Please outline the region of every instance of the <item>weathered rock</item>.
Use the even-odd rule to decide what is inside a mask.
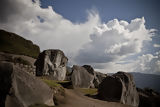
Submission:
[[[72,73],[69,75],[68,75],[66,79],[69,80],[71,80],[72,81],[74,86],[84,88],[90,88],[88,87],[93,88],[98,88],[99,85],[106,76],[105,74],[99,72],[95,72],[93,68],[89,65],[85,65],[81,66],[74,65],[72,68]],[[84,81],[84,76],[82,75],[85,75],[85,79]],[[85,83],[85,87],[84,85]],[[89,85],[86,85],[87,84]]]
[[[0,107],[27,107],[31,105],[39,103],[40,104],[45,104],[51,106],[55,105],[54,104],[53,99],[53,95],[52,91],[45,83],[33,76],[28,74],[27,72],[22,71],[17,67],[16,67],[12,65],[14,64],[1,62],[0,65]]]
[[[99,85],[106,76],[105,74],[99,72],[95,72],[93,68],[89,65],[84,65],[81,67],[84,67],[90,74],[94,76],[94,78],[93,83],[95,88],[98,88]]]
[[[107,76],[102,82],[99,86],[98,91],[98,97],[101,99],[109,101],[113,101],[118,102],[129,105],[134,106],[138,106],[139,102],[139,98],[136,88],[134,81],[134,80],[131,74],[122,72],[119,72],[117,73],[112,76]]]
[[[98,72],[95,71],[95,74],[99,81],[101,83],[103,80],[104,79],[107,77],[107,74],[105,74]]]
[[[102,80],[106,78],[107,74],[105,74],[98,72],[95,71],[94,74],[94,78],[95,76],[93,83],[96,89],[97,87],[98,89],[100,82],[101,84]]]
[[[47,50],[43,51],[43,52],[39,54],[38,58],[35,63],[36,69],[36,75],[38,76],[47,75],[51,77],[52,79],[57,80],[64,80],[66,75],[66,65],[68,60],[67,58],[61,50]]]
[[[76,87],[87,88],[94,87],[93,81],[94,79],[94,75],[91,75],[85,68],[80,66],[74,65],[72,68],[72,72],[71,79],[73,86]]]
[[[139,107],[158,107],[160,104],[160,94],[159,93],[154,91],[155,90],[149,89],[143,89],[137,88],[137,89],[139,96],[139,101],[140,99],[139,103]]]
[[[94,74],[94,69],[89,65],[85,65],[81,66],[84,67],[90,74],[94,75],[95,73]]]

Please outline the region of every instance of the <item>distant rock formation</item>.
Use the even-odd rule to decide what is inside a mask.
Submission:
[[[28,74],[27,72],[22,71],[17,67],[13,66],[13,64],[4,62],[1,62],[0,65],[0,107],[27,107],[31,105],[38,104],[45,104],[51,106],[53,106],[54,105],[53,96],[52,90],[44,83],[40,80],[33,76]]]
[[[95,72],[93,68],[89,65],[85,65],[81,66],[74,65],[72,68],[71,80],[73,85],[73,86],[77,87],[86,88],[97,88],[100,83],[106,76],[107,75],[97,72]]]
[[[134,106],[138,106],[139,102],[139,98],[136,88],[134,81],[134,80],[131,74],[123,72],[119,72],[111,76],[107,76],[102,82],[99,86],[98,91],[98,97],[103,100],[118,102],[120,102],[120,103],[129,105]]]
[[[35,63],[36,69],[36,75],[39,76],[45,76],[47,75],[54,80],[64,80],[66,76],[66,65],[68,61],[68,59],[61,50],[56,50],[52,49],[50,50],[46,50],[39,54],[38,58]]]
[[[138,94],[139,94],[139,98],[140,102],[139,103],[139,107],[159,107],[160,103],[160,94],[159,93],[154,91],[155,90],[149,89],[145,88],[147,89],[143,89],[137,88]]]

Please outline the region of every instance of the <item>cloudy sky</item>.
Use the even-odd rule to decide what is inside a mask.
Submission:
[[[31,39],[34,43],[39,45],[42,51],[46,49],[59,49],[63,50],[66,55],[69,59],[69,65],[71,66],[75,64],[81,65],[88,64],[92,65],[96,70],[104,73],[121,71],[132,72],[138,72],[160,74],[160,16],[159,12],[160,8],[160,0],[1,0],[0,5],[0,28],[8,31],[16,33],[27,39]]]

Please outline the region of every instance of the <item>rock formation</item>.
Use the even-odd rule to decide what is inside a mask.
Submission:
[[[122,72],[119,72],[117,73],[112,76],[107,76],[102,82],[99,86],[98,91],[98,97],[101,99],[109,101],[119,102],[123,104],[131,105],[132,106],[138,106],[139,102],[139,98],[136,88],[134,81],[134,80],[131,74]]]
[[[95,72],[93,68],[89,65],[84,65],[81,67],[83,67],[91,74],[89,75],[93,75],[94,76],[93,83],[95,88],[98,88],[99,85],[106,76],[107,75],[99,72]]]
[[[53,99],[53,94],[51,89],[44,83],[42,81],[31,75],[26,72],[22,71],[18,68],[14,66],[10,63],[2,62],[0,64],[0,107],[27,107],[31,105],[39,103],[40,104],[45,104],[51,106],[55,105],[54,104]]]
[[[1,30],[0,28],[0,42],[1,40],[0,47],[0,51],[3,52],[15,54],[19,55],[23,55],[32,57],[37,58],[40,52],[40,50],[39,46],[38,46],[34,44],[33,43],[32,41],[24,39],[24,38],[14,33],[8,32],[4,30]]]
[[[95,76],[93,83],[96,89],[97,88],[98,88],[100,83],[104,80],[102,79],[105,79],[107,75],[108,74],[105,74],[98,72],[95,71],[94,74],[94,78]]]
[[[72,72],[71,79],[73,86],[77,87],[86,88],[94,87],[93,81],[94,79],[94,75],[91,75],[85,68],[80,66],[74,65],[72,68]]]
[[[160,104],[160,94],[159,93],[154,91],[154,90],[146,88],[144,89],[137,88],[137,89],[139,96],[139,101],[140,99],[139,103],[139,107],[158,107]]]
[[[93,68],[89,65],[86,65],[80,66],[75,65],[72,67],[71,80],[73,84],[73,86],[84,88],[97,88],[100,83],[106,76],[107,75],[97,72],[95,72]]]
[[[47,50],[43,51],[43,52],[39,54],[38,58],[35,63],[36,69],[36,75],[38,76],[47,75],[53,79],[56,80],[64,80],[66,75],[66,65],[68,60],[67,58],[61,50]]]

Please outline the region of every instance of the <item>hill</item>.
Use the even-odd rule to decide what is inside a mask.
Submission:
[[[16,34],[2,30],[0,30],[0,51],[3,52],[16,54],[29,56],[32,57],[37,58],[40,52],[40,50],[39,46],[36,45],[32,43],[32,41],[24,39],[24,38]]]
[[[155,90],[156,91],[160,92],[160,84],[159,86],[160,82],[160,75],[150,74],[138,73],[132,72],[131,74],[133,75],[136,85],[138,88],[143,88],[141,89],[146,88],[150,88]]]

